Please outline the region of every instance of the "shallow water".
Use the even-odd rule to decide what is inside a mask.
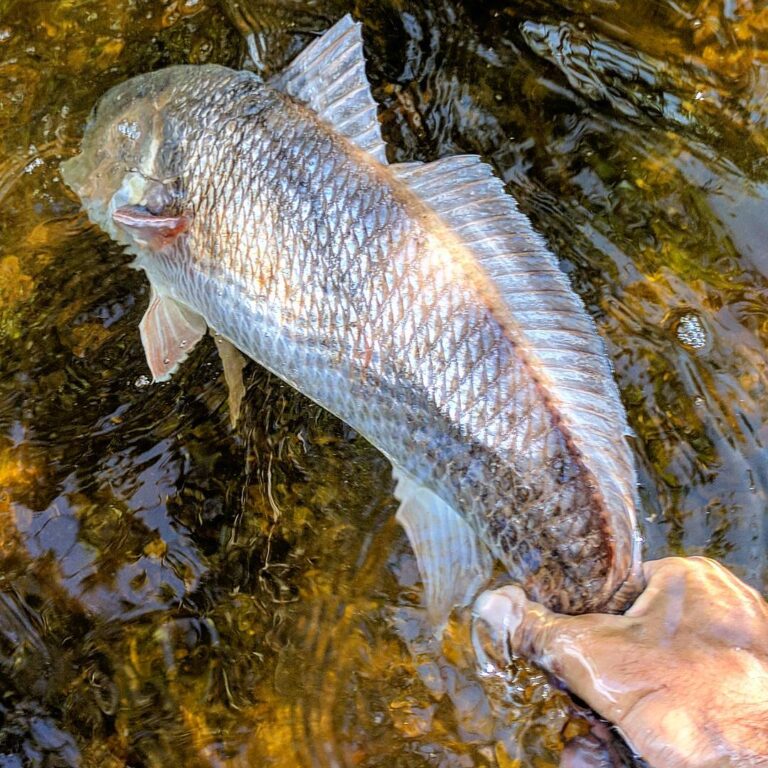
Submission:
[[[86,115],[100,93],[129,76],[173,63],[214,61],[239,67],[252,51],[257,69],[272,72],[347,9],[364,21],[369,71],[393,162],[479,151],[493,164],[558,256],[606,338],[636,440],[647,556],[705,553],[721,559],[763,592],[768,590],[767,334],[768,323],[768,10],[750,2],[613,1],[426,3],[262,2],[255,0],[0,0],[0,748],[0,766],[543,766],[556,765],[563,732],[581,727],[560,693],[532,668],[511,669],[490,697],[460,676],[469,643],[458,625],[446,642],[441,666],[406,642],[420,597],[415,562],[394,517],[387,462],[352,432],[255,365],[249,367],[247,412],[236,434],[229,429],[223,381],[213,342],[205,342],[171,383],[149,386],[137,329],[148,295],[146,282],[115,245],[87,222],[58,176],[58,163],[75,152]]]

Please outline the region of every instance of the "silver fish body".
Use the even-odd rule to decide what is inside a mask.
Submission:
[[[65,167],[66,182],[78,192],[92,219],[130,248],[157,292],[196,314],[233,345],[352,426],[379,448],[402,474],[459,512],[484,544],[531,596],[560,611],[578,612],[622,607],[616,597],[637,586],[639,561],[635,511],[635,477],[622,407],[594,327],[554,260],[485,165],[476,158],[454,158],[429,165],[388,166],[376,142],[356,141],[340,129],[306,102],[248,72],[203,66],[172,68],[133,79],[109,92],[101,101],[84,138],[82,154]],[[114,213],[127,204],[185,223],[183,232],[153,240],[126,233]],[[341,128],[357,119],[352,112]]]

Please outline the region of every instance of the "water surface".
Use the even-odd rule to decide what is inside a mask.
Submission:
[[[137,332],[149,289],[119,249],[86,221],[58,174],[58,162],[74,154],[90,106],[108,87],[138,73],[176,63],[215,62],[273,72],[345,11],[363,20],[369,67],[391,161],[428,160],[459,152],[478,152],[490,161],[555,251],[605,337],[635,436],[647,557],[702,553],[719,558],[764,593],[768,588],[767,458],[768,222],[768,10],[749,1],[589,0],[503,2],[264,2],[241,0],[0,0],[0,700],[0,766],[388,766],[555,766],[564,736],[583,726],[542,674],[522,664],[482,690],[455,671],[472,663],[461,626],[448,635],[441,664],[406,640],[419,603],[418,575],[410,548],[395,522],[388,463],[356,434],[253,364],[249,367],[246,412],[238,431],[230,430],[220,363],[209,339],[168,384],[150,386]]]

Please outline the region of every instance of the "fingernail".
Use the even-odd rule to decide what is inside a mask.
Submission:
[[[501,590],[483,592],[477,599],[473,607],[473,641],[478,658],[502,659],[504,664],[510,663],[516,650],[515,636],[522,621],[522,608],[515,600],[516,595],[510,595]],[[485,642],[480,641],[481,636]],[[479,627],[483,628],[482,634]],[[485,652],[486,647],[490,652]]]
[[[523,616],[523,612],[521,604],[511,596],[499,590],[481,593],[474,605],[473,612],[476,617],[483,620],[497,631],[513,636],[519,627]]]
[[[473,607],[473,618],[471,630],[471,638],[474,651],[481,673],[486,674],[493,674],[497,673],[511,662],[508,641],[503,625],[496,621],[499,611],[496,605],[499,598],[487,591],[478,597]]]

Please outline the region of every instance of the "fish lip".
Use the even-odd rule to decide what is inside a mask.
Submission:
[[[137,205],[133,207],[127,206],[122,206],[115,209],[111,215],[113,222],[124,226],[131,227],[136,225],[136,217],[130,209],[133,208],[136,213],[142,213],[148,215],[152,215],[147,206]]]

